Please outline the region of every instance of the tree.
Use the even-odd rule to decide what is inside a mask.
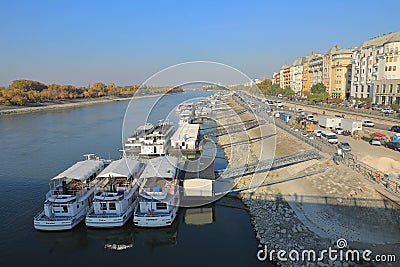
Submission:
[[[319,102],[323,101],[328,100],[330,96],[329,95],[329,94],[325,92],[323,93],[314,93],[308,96],[307,99],[310,101]]]
[[[318,83],[314,85],[311,88],[311,92],[312,94],[325,93],[326,91],[326,87],[325,85],[321,83]]]
[[[284,88],[282,91],[283,96],[287,97],[291,97],[295,95],[295,93],[291,88],[287,87],[288,88]]]
[[[9,89],[17,89],[29,91],[30,90],[43,91],[41,90],[47,89],[47,85],[44,84],[36,81],[28,80],[14,80],[9,87]]]
[[[400,105],[398,104],[392,104],[391,107],[393,110],[398,111],[400,110]]]

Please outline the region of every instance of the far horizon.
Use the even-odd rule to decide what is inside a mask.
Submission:
[[[297,58],[309,54],[312,50],[324,53],[335,44],[347,48],[360,45],[364,41],[383,34],[400,30],[393,20],[398,18],[397,11],[400,6],[399,1],[390,1],[391,8],[382,12],[374,12],[372,20],[363,20],[371,14],[370,6],[363,1],[353,1],[335,5],[313,1],[285,4],[256,1],[250,4],[243,2],[217,2],[206,1],[201,3],[173,2],[132,3],[123,1],[111,4],[87,1],[83,3],[72,1],[57,3],[13,1],[0,3],[0,8],[4,11],[0,19],[1,24],[7,26],[0,29],[3,40],[0,44],[2,59],[0,66],[0,86],[8,86],[13,80],[24,79],[39,81],[48,84],[70,84],[76,86],[86,86],[90,83],[98,82],[125,85],[140,84],[155,73],[165,68],[179,63],[196,60],[214,61],[226,64],[238,69],[252,78],[271,78],[272,74],[284,64],[291,63]],[[343,18],[351,16],[351,21],[363,21],[363,27],[358,27]]]

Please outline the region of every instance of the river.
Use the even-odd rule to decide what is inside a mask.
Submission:
[[[0,196],[0,238],[0,266],[176,266],[272,266],[267,263],[259,262],[256,257],[258,246],[250,221],[250,217],[238,199],[224,198],[215,203],[201,208],[181,209],[178,217],[173,226],[165,229],[136,229],[131,220],[122,229],[104,230],[87,229],[83,223],[71,231],[52,233],[34,231],[32,218],[42,207],[49,179],[83,158],[84,153],[94,153],[105,158],[117,159],[120,155],[119,150],[122,146],[122,124],[128,101],[119,101],[83,107],[0,117]],[[210,95],[210,92],[188,91],[183,93],[164,97],[150,115],[150,121],[155,121],[169,113],[173,119],[173,108],[183,100]],[[135,110],[134,115],[127,118],[124,136],[141,123],[145,118],[155,98],[134,99],[131,105]]]

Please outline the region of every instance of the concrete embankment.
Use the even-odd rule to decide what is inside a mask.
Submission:
[[[319,160],[312,160],[254,176],[244,176],[236,181],[236,187],[242,188],[260,180],[273,181],[327,167],[327,172],[268,187],[259,188],[253,191],[243,191],[240,196],[244,204],[248,206],[254,228],[255,234],[261,246],[267,245],[268,249],[282,249],[288,252],[293,249],[300,252],[306,249],[321,251],[330,247],[334,248],[336,240],[340,238],[345,238],[352,249],[369,249],[376,253],[396,254],[400,243],[400,230],[398,226],[400,219],[399,207],[388,200],[376,191],[373,184],[365,180],[363,176],[346,166],[334,164],[330,158],[326,158]],[[246,131],[218,136],[218,143],[223,147],[230,166],[238,166],[273,157],[310,149],[311,147],[282,130],[271,125],[265,125]],[[322,261],[311,263],[307,266],[377,266],[364,262],[360,262],[332,260],[326,258]],[[232,117],[221,113],[218,117],[218,123],[222,126],[232,124]],[[235,117],[235,122],[255,119],[253,114],[246,112]],[[305,262],[275,261],[280,266],[305,266]],[[234,111],[242,109],[235,103],[231,101],[230,105]],[[381,266],[391,266],[386,263]]]

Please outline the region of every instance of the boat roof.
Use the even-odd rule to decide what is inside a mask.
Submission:
[[[181,179],[183,180],[196,179],[200,179],[215,180],[214,163],[214,159],[211,157],[200,157],[199,159],[195,160],[187,160],[185,161],[183,170],[181,175]]]
[[[152,129],[154,129],[154,125],[150,123],[146,123],[145,125],[140,125],[142,126],[137,127],[136,131],[148,131]]]
[[[104,165],[103,161],[99,160],[89,160],[79,161],[61,173],[51,179],[51,181],[64,178],[69,178],[77,180],[83,181],[87,179],[100,168]]]
[[[105,177],[103,178],[112,177],[123,177],[127,178],[130,177],[133,173],[138,172],[140,169],[140,162],[133,158],[121,158],[123,159],[116,160],[110,163],[110,165],[105,168],[98,176],[99,177]]]
[[[200,125],[201,124],[185,124],[181,126],[180,126],[174,134],[171,139],[174,140],[194,141],[197,140],[197,137],[199,133]]]
[[[169,156],[162,156],[164,157],[160,157],[154,158],[149,160],[146,167],[141,176],[142,179],[158,177],[170,179],[174,179],[176,176],[176,174],[178,166],[178,158],[173,157]]]

